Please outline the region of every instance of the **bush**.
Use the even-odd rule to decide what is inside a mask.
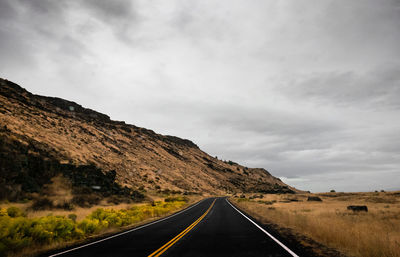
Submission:
[[[72,200],[72,204],[74,204],[81,207],[88,208],[99,203],[102,199],[103,198],[98,195],[94,194],[78,194],[80,195],[75,195],[73,199]]]
[[[11,252],[15,252],[27,247],[34,247],[38,245],[42,245],[73,240],[80,239],[110,227],[118,227],[125,226],[142,221],[147,218],[160,216],[183,206],[187,201],[186,197],[180,196],[168,199],[168,201],[155,201],[153,206],[150,204],[135,206],[128,209],[119,210],[107,209],[97,209],[80,222],[76,221],[78,215],[71,213],[68,217],[60,216],[50,216],[38,218],[31,218],[23,217],[23,212],[19,209],[15,207],[11,207],[6,210],[0,208],[0,257]]]
[[[75,232],[76,228],[75,223],[71,220],[61,216],[48,216],[37,219],[32,222],[32,230],[31,232],[32,238],[35,242],[44,243],[49,243],[55,241],[62,241],[70,239],[76,238]]]
[[[98,230],[99,228],[99,224],[98,220],[89,219],[85,219],[81,222],[79,223],[78,228],[82,230],[84,233],[85,234],[92,234]]]
[[[70,219],[75,222],[76,222],[77,216],[76,214],[72,213],[73,214],[69,214],[68,217]]]
[[[322,202],[322,199],[320,197],[314,196],[309,196],[307,199],[307,201],[313,201]]]
[[[53,203],[50,199],[46,198],[41,198],[39,199],[35,199],[31,207],[34,210],[50,210],[54,207]]]
[[[64,203],[56,205],[55,207],[60,209],[69,210],[74,210],[75,208],[73,204],[69,202],[64,202]]]
[[[259,200],[256,202],[268,205],[272,205],[272,204],[276,203],[276,200],[268,201]]]
[[[177,196],[175,197],[171,197],[165,198],[165,200],[163,201],[168,202],[180,201],[187,202],[188,200],[188,198],[183,196]]]
[[[18,250],[34,244],[48,244],[54,242],[67,241],[73,239],[78,239],[83,237],[83,232],[77,228],[75,222],[62,216],[50,216],[31,219],[24,217],[19,217],[13,218],[6,216],[0,217],[0,255],[4,254],[7,252]]]
[[[7,252],[26,247],[30,245],[32,241],[31,238],[25,236],[25,233],[29,232],[27,228],[31,225],[27,222],[26,223],[26,218],[21,217],[15,218],[11,218],[8,216],[0,217],[0,256],[6,256]]]
[[[12,206],[8,208],[7,211],[8,216],[13,217],[18,217],[25,216],[24,212],[17,207]]]
[[[0,217],[3,216],[8,216],[7,209],[3,208],[0,208]]]

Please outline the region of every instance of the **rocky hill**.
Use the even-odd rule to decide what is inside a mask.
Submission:
[[[191,141],[177,137],[161,135],[147,129],[134,126],[121,121],[113,121],[107,116],[73,102],[58,98],[41,96],[32,94],[16,84],[0,78],[0,198],[20,199],[28,192],[38,192],[55,177],[61,174],[70,180],[74,187],[97,191],[104,195],[117,194],[130,195],[134,198],[140,196],[134,192],[145,192],[146,190],[165,191],[171,190],[183,192],[221,194],[247,192],[292,192],[296,191],[271,175],[264,169],[247,168],[233,162],[224,162],[208,155]]]

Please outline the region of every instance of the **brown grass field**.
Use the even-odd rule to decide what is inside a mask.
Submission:
[[[348,256],[367,257],[400,257],[400,191],[393,192],[349,193],[329,193],[285,195],[265,195],[261,198],[249,199],[250,194],[243,198],[234,198],[234,202],[239,207],[262,222],[276,224],[283,228],[289,228],[296,233],[310,238],[328,247],[336,249]],[[368,206],[368,212],[354,212],[346,210],[348,205],[364,205]],[[322,202],[307,201],[308,196],[317,196],[321,198]]]

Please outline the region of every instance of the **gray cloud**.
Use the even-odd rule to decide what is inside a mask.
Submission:
[[[263,167],[297,187],[313,191],[340,190],[369,190],[398,188],[397,181],[400,163],[399,133],[400,127],[400,69],[400,3],[395,0],[315,1],[179,1],[98,1],[0,0],[0,76],[15,81],[35,93],[63,97],[108,114],[113,118],[153,129],[158,132],[189,138],[210,154],[237,161],[249,166]]]
[[[136,34],[137,30],[137,26],[141,21],[142,17],[136,12],[135,5],[135,1],[130,1],[118,0],[114,1],[100,0],[81,0],[83,6],[86,6],[86,11],[90,14],[92,14],[92,17],[103,23],[104,27],[108,27],[111,31],[113,35],[123,42],[130,45],[130,48],[139,42],[141,36]]]
[[[387,67],[378,67],[373,70],[365,71],[358,73],[353,71],[341,72],[329,72],[310,74],[303,76],[298,76],[298,81],[294,83],[288,84],[277,90],[283,90],[285,95],[288,95],[328,104],[349,105],[358,105],[373,109],[380,108],[385,108],[389,107],[398,108],[400,103],[398,99],[400,98],[400,70],[398,65],[394,64]]]
[[[16,11],[13,6],[12,4],[7,1],[0,1],[0,18],[3,22],[4,21],[8,19],[12,19],[16,15]]]
[[[109,19],[113,19],[120,20],[128,19],[135,16],[133,10],[132,1],[127,1],[119,0],[115,1],[99,0],[88,0],[82,2],[87,5],[89,9],[96,13],[98,16],[98,18],[104,19],[105,22],[109,21]]]

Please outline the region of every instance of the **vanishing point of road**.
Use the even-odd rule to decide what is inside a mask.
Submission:
[[[208,198],[178,213],[157,221],[87,244],[55,253],[51,256],[69,257],[76,256],[110,256],[147,256],[151,257],[164,256],[267,256],[275,257],[285,256],[297,256],[294,252],[271,235],[249,217],[236,208],[225,198]]]

